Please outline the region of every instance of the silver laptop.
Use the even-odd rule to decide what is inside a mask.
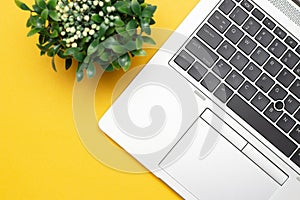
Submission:
[[[202,200],[300,200],[300,20],[300,8],[297,1],[287,0],[201,0],[180,26],[113,104],[99,122],[99,126],[104,132],[144,166],[185,199]]]

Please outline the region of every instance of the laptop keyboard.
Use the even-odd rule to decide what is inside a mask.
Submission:
[[[205,88],[245,121],[300,168],[300,78],[300,44],[293,36],[261,9],[249,0],[223,0],[191,37],[174,58],[174,62],[178,65]]]

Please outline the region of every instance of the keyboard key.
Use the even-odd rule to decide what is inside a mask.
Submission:
[[[224,33],[231,23],[231,22],[222,15],[219,11],[215,11],[215,13],[209,18],[208,22],[216,28],[216,29],[222,33]]]
[[[256,85],[266,93],[270,90],[273,85],[274,85],[275,81],[272,80],[267,74],[263,74],[258,80],[256,83]]]
[[[300,167],[300,149],[298,149],[298,151],[292,156],[291,160],[299,167]]]
[[[214,49],[220,44],[223,39],[219,34],[206,24],[205,23],[198,32],[197,35],[205,42],[211,47]]]
[[[261,11],[256,8],[252,11],[253,16],[255,16],[258,20],[262,20],[265,16]]]
[[[224,41],[218,49],[217,52],[221,55],[227,60],[233,55],[236,50],[235,47],[232,46],[229,42],[225,41]]]
[[[296,97],[300,99],[300,81],[298,78],[292,85],[290,88],[290,90]]]
[[[263,28],[256,37],[255,39],[262,45],[265,47],[267,47],[273,39],[274,37],[267,29]]]
[[[229,14],[231,10],[235,7],[236,4],[231,0],[224,0],[222,4],[221,4],[219,8],[223,13],[227,15],[228,14]]]
[[[265,64],[264,68],[267,72],[274,77],[276,76],[278,72],[282,69],[283,66],[273,58],[270,58],[266,64]]]
[[[258,65],[262,66],[267,60],[270,56],[265,50],[260,47],[258,47],[253,53],[251,56],[251,57]]]
[[[273,30],[276,25],[275,24],[275,23],[268,18],[265,18],[265,20],[263,22],[264,25],[267,25],[265,26],[271,30]]]
[[[244,34],[239,28],[234,25],[232,25],[226,33],[225,35],[229,40],[235,44],[237,44],[237,42],[241,39]]]
[[[227,105],[231,109],[251,126],[267,140],[283,153],[285,155],[288,157],[292,155],[293,152],[297,149],[297,145],[292,142],[289,138],[276,128],[257,112],[246,102],[242,99],[236,95],[234,95],[229,101]]]
[[[284,114],[279,120],[277,123],[277,124],[283,131],[287,133],[292,129],[295,124],[295,121],[290,117],[286,114]]]
[[[187,70],[192,63],[193,63],[195,59],[186,52],[187,51],[182,50],[180,54],[175,58],[174,62],[182,68],[182,69]]]
[[[274,108],[274,103],[270,104],[264,113],[268,118],[274,122],[280,117],[283,112],[282,111],[276,110],[275,106]]]
[[[292,131],[290,134],[291,137],[299,144],[300,144],[300,125],[297,125]]]
[[[286,97],[287,93],[280,85],[276,84],[269,93],[269,95],[272,99],[276,101],[278,100],[282,100]]]
[[[274,54],[277,58],[281,57],[281,56],[285,51],[287,48],[284,44],[277,39],[276,38],[268,49],[270,52]]]
[[[294,70],[294,73],[299,76],[297,77],[300,77],[300,76],[300,62]]]
[[[255,107],[261,111],[263,111],[265,108],[270,102],[270,101],[265,95],[260,92],[252,99],[251,103],[255,106]]]
[[[211,92],[214,91],[215,88],[219,85],[220,81],[217,77],[210,72],[209,72],[201,82],[201,83],[205,88]]]
[[[295,78],[295,76],[290,72],[286,69],[283,69],[277,77],[277,80],[286,87],[287,87],[292,83]]]
[[[245,69],[243,72],[243,74],[247,76],[250,80],[254,82],[258,77],[261,73],[263,71],[259,69],[254,63],[250,63]]]
[[[232,87],[235,89],[236,89],[241,85],[244,80],[244,78],[238,73],[234,70],[228,75],[228,76],[225,81]]]
[[[298,46],[298,49],[297,47],[296,52],[300,54],[300,46]]]
[[[212,67],[214,63],[218,60],[218,56],[207,47],[201,42],[196,38],[195,37],[187,44],[186,48],[195,56],[206,65],[209,67]]]
[[[240,88],[238,91],[240,94],[248,100],[250,100],[254,95],[257,91],[257,90],[250,82],[246,81]]]
[[[233,93],[233,92],[229,87],[222,83],[215,92],[214,94],[218,99],[224,103],[229,100]]]
[[[242,51],[248,55],[253,51],[256,46],[256,43],[251,39],[247,36],[245,36],[241,41],[238,46]]]
[[[213,68],[213,71],[221,78],[223,78],[230,72],[231,68],[226,62],[221,59],[220,59]]]
[[[234,66],[239,70],[242,70],[246,65],[249,61],[249,59],[244,56],[241,52],[237,52],[232,58],[230,61],[230,63]]]
[[[291,114],[292,114],[299,108],[300,104],[295,98],[290,95],[285,99],[284,103],[285,105],[285,110],[287,111]]]
[[[279,27],[276,27],[274,31],[274,32],[278,37],[282,39],[286,37],[285,36],[288,34]]]
[[[295,114],[294,116],[298,121],[299,123],[300,121],[300,108]]]
[[[200,81],[207,72],[208,71],[203,65],[198,62],[196,62],[191,68],[188,72],[188,74],[190,74],[196,81]]]
[[[295,48],[298,44],[292,37],[288,36],[285,40],[285,43],[289,45],[291,48]]]
[[[246,10],[250,12],[253,8],[254,6],[247,0],[243,0],[241,3],[241,4]]]
[[[248,14],[242,9],[238,6],[237,6],[230,15],[230,18],[234,21],[239,25],[243,25],[242,24],[246,19],[248,16]]]
[[[254,36],[258,31],[261,27],[261,26],[254,18],[250,17],[243,26],[243,29],[252,36]]]
[[[284,55],[281,60],[285,65],[291,69],[293,69],[300,59],[297,55],[290,50],[288,50]]]

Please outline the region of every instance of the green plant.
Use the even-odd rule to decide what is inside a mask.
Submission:
[[[96,71],[94,63],[98,64],[106,70],[110,71],[122,69],[127,72],[131,64],[131,57],[136,56],[143,56],[147,54],[142,48],[143,43],[155,44],[154,40],[150,37],[151,33],[151,25],[155,24],[153,17],[157,7],[146,3],[142,0],[35,0],[35,4],[31,8],[19,0],[15,0],[16,5],[23,10],[31,12],[26,24],[27,28],[31,28],[27,35],[28,36],[39,34],[37,47],[38,46],[41,55],[47,55],[52,58],[52,67],[56,72],[55,60],[55,56],[65,59],[65,67],[67,71],[72,65],[72,59],[76,60],[78,64],[76,75],[78,81],[82,80],[85,70],[88,77],[92,78]]]

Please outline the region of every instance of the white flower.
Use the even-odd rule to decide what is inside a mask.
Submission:
[[[87,2],[87,0],[83,0],[83,2]]]
[[[73,43],[75,39],[73,38],[75,37],[72,37],[69,39],[71,44],[72,43]]]
[[[109,16],[110,20],[114,20],[116,18],[112,15]]]
[[[97,26],[96,29],[98,32],[100,30],[100,26]]]
[[[61,34],[63,36],[67,33],[64,31],[62,31]]]
[[[89,32],[90,29],[87,27],[83,30],[86,32]]]
[[[70,39],[66,39],[66,43],[69,44],[70,43]]]
[[[81,34],[81,32],[80,31],[76,31],[76,35],[80,36]]]
[[[97,27],[97,25],[96,24],[92,24],[91,28],[94,29],[98,28]]]
[[[94,30],[90,30],[89,33],[91,36],[95,34],[95,31]]]
[[[71,47],[70,46],[69,42],[68,44],[66,44],[67,47]]]
[[[77,47],[77,43],[72,43],[72,47],[75,48]]]
[[[85,21],[89,21],[89,16],[87,15],[85,15],[84,18]]]
[[[104,41],[105,39],[104,35],[102,38],[101,36],[101,41]]]
[[[112,22],[110,22],[109,26],[112,27],[114,26],[114,23]]]
[[[85,11],[86,10],[90,7],[88,5],[84,4],[83,3],[82,7]]]
[[[93,5],[96,6],[100,3],[96,0],[94,2],[93,0]]]
[[[85,38],[87,36],[87,32],[84,31],[82,34]]]
[[[113,10],[110,9],[112,8],[108,6],[107,8],[107,12],[109,13]]]
[[[68,12],[69,11],[69,7],[67,6],[64,7],[64,12]]]
[[[111,6],[111,10],[113,13],[116,9],[114,6]]]
[[[103,1],[99,1],[99,6],[101,7],[105,6],[104,5]]]
[[[109,3],[111,1],[109,0],[105,0],[105,2]]]
[[[75,27],[72,27],[70,30],[71,33],[75,33],[76,31]]]
[[[100,11],[99,14],[100,17],[103,17],[104,15],[103,11]]]
[[[70,28],[68,27],[66,30],[66,32],[70,32]]]
[[[77,34],[76,36],[75,34],[74,39],[77,40],[78,38]]]
[[[80,6],[77,5],[75,8],[78,12],[80,10]]]
[[[104,22],[107,24],[111,23],[110,22],[108,18],[105,18]]]
[[[60,10],[60,6],[58,5],[55,7],[58,12]]]

